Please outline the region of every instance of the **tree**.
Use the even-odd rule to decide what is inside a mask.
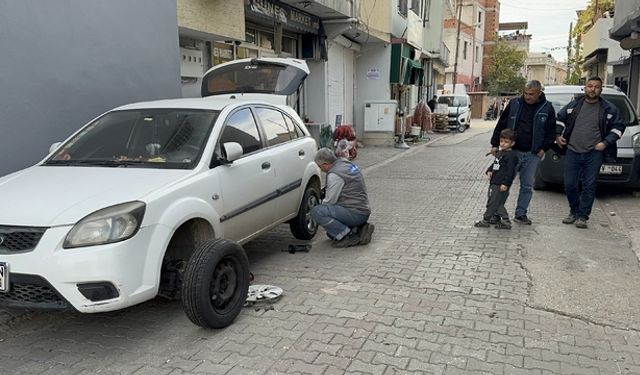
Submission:
[[[510,46],[505,41],[497,41],[491,57],[491,67],[485,79],[486,83],[486,87],[490,95],[498,95],[502,92],[516,92],[522,90],[527,80],[521,75],[521,71],[524,66],[526,56],[525,52]]]
[[[574,28],[572,29],[570,37],[574,39],[573,45],[575,49],[572,54],[567,63],[571,73],[567,78],[565,82],[567,84],[578,84],[582,76],[582,63],[583,57],[580,52],[581,38],[595,23],[597,19],[601,18],[603,13],[609,11],[613,12],[615,7],[615,0],[591,0],[587,6],[586,9],[580,12]]]

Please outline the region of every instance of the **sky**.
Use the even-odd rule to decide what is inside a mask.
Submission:
[[[585,9],[590,0],[500,0],[500,15],[499,19],[500,23],[509,22],[528,21],[527,35],[531,33],[530,52],[550,52],[557,61],[567,61],[567,47],[570,23],[577,21],[576,10]]]

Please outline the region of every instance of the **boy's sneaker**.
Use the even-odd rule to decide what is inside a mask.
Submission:
[[[375,225],[370,223],[364,223],[359,229],[360,236],[359,245],[366,245],[371,242],[372,235],[375,229]]]
[[[474,227],[486,228],[491,226],[490,222],[483,219],[483,220],[478,221],[474,223]]]
[[[497,215],[494,215],[488,220],[489,224],[496,224],[501,221],[501,217]]]
[[[567,224],[573,224],[575,223],[577,219],[575,215],[574,214],[570,214],[562,220],[562,223]]]
[[[495,229],[506,229],[508,230],[512,228],[512,225],[509,219],[503,219],[495,225]]]
[[[584,229],[588,228],[587,222],[586,220],[581,218],[577,218],[575,221],[575,226],[578,228]]]
[[[516,216],[514,219],[514,221],[524,225],[532,225],[532,221],[525,215],[520,215],[522,216]]]

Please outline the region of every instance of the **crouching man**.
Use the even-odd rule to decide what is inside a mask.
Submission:
[[[359,245],[365,245],[370,242],[375,225],[366,223],[371,213],[363,175],[357,165],[343,158],[337,158],[331,149],[323,148],[316,153],[315,161],[321,170],[326,173],[326,193],[321,205],[313,207],[311,212],[313,219],[326,230],[327,234],[332,240],[332,246],[341,248]]]

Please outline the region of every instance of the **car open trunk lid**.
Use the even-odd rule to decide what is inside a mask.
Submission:
[[[280,104],[286,104],[287,97],[297,92],[309,73],[308,67],[305,61],[291,58],[259,58],[236,60],[215,66],[206,72],[203,78],[201,90],[201,97],[242,95],[242,99],[246,100],[248,98]]]

